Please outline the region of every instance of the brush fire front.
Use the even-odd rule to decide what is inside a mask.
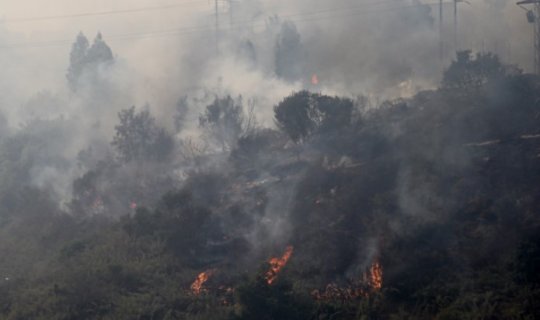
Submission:
[[[285,266],[291,257],[293,252],[293,246],[287,246],[284,254],[280,257],[273,257],[268,261],[270,268],[265,274],[265,279],[268,285],[270,285],[274,283],[278,276],[278,275]],[[204,285],[210,278],[216,274],[217,269],[209,269],[199,274],[189,288],[194,295],[199,295],[208,290],[204,288]]]
[[[317,301],[350,301],[364,298],[368,298],[382,289],[383,281],[383,267],[376,258],[363,274],[361,280],[356,281],[346,286],[340,286],[335,283],[328,284],[323,291],[315,290],[311,292],[311,297]],[[275,283],[280,273],[287,264],[292,256],[294,250],[293,246],[287,246],[281,257],[273,257],[268,262],[270,266],[269,270],[264,275],[264,279],[269,286]],[[216,274],[217,269],[209,269],[199,274],[190,287],[192,294],[197,296],[210,291],[203,286],[210,278]],[[229,296],[222,301],[224,305],[230,305],[232,302],[232,295],[235,291],[234,288],[226,287],[222,285],[213,290],[219,296]]]
[[[276,280],[278,275],[283,268],[287,263],[291,257],[293,252],[293,246],[288,246],[285,251],[281,258],[275,257],[270,259],[268,263],[270,264],[270,269],[266,272],[265,277],[266,280],[269,286],[270,285]]]
[[[215,269],[210,269],[199,274],[195,280],[191,285],[190,288],[191,290],[194,295],[198,295],[202,294],[200,293],[207,290],[203,288],[203,286],[208,280],[211,276],[213,276],[216,271]]]
[[[341,287],[334,283],[328,284],[324,290],[325,291],[315,290],[311,292],[311,296],[318,301],[349,301],[369,297],[373,294],[380,291],[382,287],[383,275],[383,270],[379,261],[375,260],[367,271],[363,275],[362,280],[351,284],[345,287]]]

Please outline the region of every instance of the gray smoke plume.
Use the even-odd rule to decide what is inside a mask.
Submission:
[[[82,173],[77,164],[77,156],[94,144],[94,158],[110,155],[108,144],[113,137],[118,111],[134,106],[147,106],[160,125],[174,133],[177,103],[182,96],[188,101],[181,132],[177,132],[176,139],[202,146],[198,117],[216,97],[240,97],[251,106],[260,126],[274,127],[272,107],[290,93],[304,88],[347,96],[365,95],[375,100],[411,95],[421,89],[431,88],[439,84],[441,72],[453,56],[455,49],[469,48],[475,51],[494,51],[506,61],[527,69],[531,67],[531,26],[527,24],[523,10],[505,1],[473,1],[459,4],[457,38],[453,33],[452,2],[444,2],[443,31],[439,31],[438,2],[413,0],[363,1],[352,0],[244,1],[218,4],[217,31],[212,2],[172,3],[165,1],[117,1],[113,4],[80,3],[58,0],[54,4],[37,2],[12,2],[4,6],[0,26],[0,65],[3,74],[0,80],[0,109],[6,117],[11,130],[23,132],[34,125],[60,127],[63,134],[51,133],[55,147],[46,148],[63,164],[34,161],[30,181],[37,186],[54,188],[68,200],[71,181]],[[81,31],[88,38],[87,55],[71,55],[72,45]],[[72,65],[78,62],[93,66],[90,73]],[[104,56],[107,64],[95,63]],[[443,57],[439,52],[442,41]]]

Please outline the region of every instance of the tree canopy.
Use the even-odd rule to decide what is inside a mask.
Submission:
[[[224,98],[216,98],[211,104],[206,107],[205,112],[199,117],[199,124],[201,128],[204,128],[211,138],[217,142],[224,151],[234,146],[239,137],[241,136],[244,130],[245,119],[243,106],[241,97],[235,100],[231,96],[227,96]]]
[[[115,148],[120,159],[124,162],[128,162],[136,160],[166,160],[173,150],[173,139],[165,129],[158,126],[148,110],[143,110],[139,112],[135,112],[135,106],[121,111],[118,115],[120,123],[115,127],[116,133],[113,139],[112,144]]]
[[[304,59],[306,54],[301,42],[301,37],[294,23],[290,21],[286,21],[282,23],[280,32],[277,38],[275,46],[275,72],[277,76],[289,81],[297,81],[304,75]]]
[[[344,128],[350,124],[353,108],[353,101],[346,98],[334,97],[313,93],[306,91],[301,91],[287,97],[274,108],[274,115],[277,126],[291,137],[292,141],[299,142],[314,134],[324,134]]]
[[[114,62],[114,57],[112,51],[103,39],[101,33],[97,34],[91,47],[87,38],[81,31],[72,46],[70,57],[70,64],[66,76],[69,86],[72,91],[77,91],[77,90],[81,84],[81,80],[86,76],[93,77],[92,73],[98,72],[99,68],[110,65]]]
[[[444,73],[442,83],[443,88],[467,92],[475,90],[489,82],[503,79],[505,77],[522,73],[517,67],[505,65],[501,62],[498,56],[488,52],[484,53],[480,52],[473,55],[469,49],[465,51],[460,51],[456,53],[456,58]]]
[[[136,319],[183,320],[298,319],[318,320],[413,319],[536,319],[540,313],[540,216],[540,121],[540,77],[509,72],[479,73],[475,58],[468,56],[450,68],[458,74],[457,83],[473,83],[465,93],[456,85],[421,92],[412,97],[388,101],[355,115],[352,100],[303,91],[289,95],[274,107],[277,128],[247,130],[240,99],[217,98],[205,108],[200,120],[201,129],[221,143],[210,152],[201,152],[195,164],[170,155],[176,142],[147,110],[126,109],[121,111],[112,144],[117,158],[105,156],[78,168],[71,195],[58,200],[51,183],[42,183],[55,169],[65,176],[65,138],[71,132],[68,120],[31,121],[15,132],[6,131],[0,138],[0,257],[0,319]],[[169,122],[181,131],[189,104],[181,100]],[[469,82],[469,73],[482,79]],[[90,147],[80,157],[91,157]]]

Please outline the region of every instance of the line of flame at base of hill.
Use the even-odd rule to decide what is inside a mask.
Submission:
[[[345,287],[341,287],[334,283],[329,283],[323,291],[317,290],[311,291],[311,296],[318,301],[349,301],[368,297],[382,289],[383,279],[383,268],[379,261],[375,260],[367,270],[363,274],[362,279]],[[287,263],[291,257],[293,252],[293,246],[287,246],[284,254],[280,257],[274,257],[269,260],[270,268],[265,274],[265,279],[268,285],[272,285],[277,278],[279,273]],[[190,287],[191,291],[195,296],[207,291],[203,285],[218,271],[215,269],[210,269],[200,273]],[[229,287],[221,286],[216,289],[217,293],[227,297],[222,300],[223,305],[230,305],[234,289]]]
[[[334,283],[328,284],[324,290],[325,291],[316,290],[312,291],[311,295],[315,300],[322,301],[349,301],[368,297],[372,294],[381,290],[383,278],[383,270],[381,265],[376,259],[372,264],[368,270],[364,273],[361,281],[345,287],[341,287]]]
[[[293,252],[293,246],[287,246],[287,247],[282,257],[276,257],[269,259],[270,269],[266,272],[265,276],[266,282],[267,280],[268,285],[270,285],[276,280],[279,273],[287,263],[291,257]]]

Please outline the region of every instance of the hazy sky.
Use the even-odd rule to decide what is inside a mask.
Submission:
[[[30,0],[0,0],[0,15],[4,20],[4,28],[19,34],[21,43],[32,43],[44,41],[70,41],[79,29],[91,35],[100,29],[107,37],[172,29],[183,29],[194,26],[212,26],[214,5],[212,0],[111,0],[79,1],[55,0],[42,1]],[[472,46],[473,40],[468,40],[472,34],[479,43],[496,29],[500,34],[502,43],[505,35],[513,35],[499,46],[515,47],[516,52],[522,49],[518,46],[528,46],[531,39],[530,29],[525,20],[524,11],[516,6],[513,1],[503,0],[470,0],[471,5],[460,4],[461,35],[464,39],[464,44]],[[285,16],[291,14],[294,22],[294,15],[323,10],[346,8],[352,4],[357,8],[361,7],[368,11],[376,9],[379,4],[393,2],[387,0],[358,0],[354,1],[338,0],[312,1],[288,0],[268,0],[258,1],[267,13],[280,13]],[[100,15],[75,16],[79,14],[129,10],[133,9],[141,11]],[[123,40],[114,45],[118,53],[124,48],[140,40]],[[228,20],[228,4],[222,0],[220,5],[225,25]],[[151,41],[145,40],[149,46],[168,41],[170,37],[159,38],[153,37]],[[394,0],[392,5],[396,6],[402,3],[418,2],[423,3],[438,3],[434,0],[426,1]],[[343,24],[363,18],[359,15],[340,20],[336,23]],[[257,1],[244,0],[236,2],[238,7],[249,5]],[[236,20],[246,21],[253,18],[242,14],[239,7],[240,16],[235,16]],[[447,22],[451,22],[452,16],[451,3],[446,10]],[[299,24],[324,24],[323,18]],[[24,20],[35,18],[46,18],[57,17],[48,19]],[[161,11],[155,7],[166,6]],[[69,18],[57,16],[75,15]],[[300,16],[298,20],[302,20],[306,16]],[[498,12],[505,12],[501,16]]]
[[[178,64],[180,53],[190,47],[210,51],[213,26],[214,1],[208,0],[106,0],[83,1],[53,0],[44,1],[28,0],[0,0],[0,16],[4,21],[0,27],[0,50],[9,51],[10,57],[19,62],[22,76],[31,75],[37,87],[50,87],[63,81],[71,43],[79,31],[83,31],[91,39],[100,30],[116,55],[123,59],[152,82],[169,79],[172,65]],[[393,54],[403,44],[391,45],[392,26],[400,29],[400,24],[389,20],[383,37],[372,35],[382,31],[379,25],[372,30],[366,29],[372,20],[397,19],[384,10],[418,3],[437,4],[435,0],[270,0],[261,1],[244,0],[234,2],[233,19],[242,29],[251,26],[255,29],[264,25],[264,18],[271,14],[276,14],[296,22],[305,42],[311,45],[311,59],[320,65],[333,71],[332,79],[337,82],[336,75],[343,75],[342,81],[348,84],[347,90],[355,90],[349,84],[360,76],[351,70],[386,72],[379,69],[381,55]],[[459,39],[460,47],[495,51],[508,61],[520,64],[522,68],[530,69],[532,62],[531,48],[532,28],[527,24],[524,11],[515,5],[514,1],[496,0],[470,0],[470,5],[461,3],[459,13],[460,26]],[[415,52],[405,49],[403,55],[420,57],[419,61],[423,60],[437,48],[438,25],[436,20],[430,33],[419,33],[413,41],[430,43],[429,48]],[[452,4],[448,2],[445,6],[445,40],[448,47],[452,46]],[[227,26],[229,22],[229,3],[220,0],[221,26]],[[176,65],[174,71],[179,73],[192,71]],[[432,16],[437,17],[437,7],[433,6]],[[418,75],[426,72],[412,67]],[[358,63],[364,68],[350,68]],[[92,15],[100,12],[110,12],[102,15]],[[362,38],[371,39],[362,43]]]

